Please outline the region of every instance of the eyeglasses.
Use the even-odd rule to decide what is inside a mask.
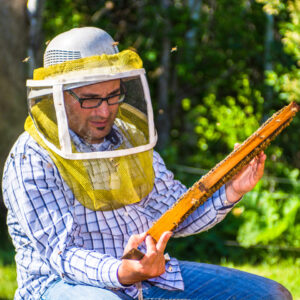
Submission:
[[[80,104],[81,108],[86,109],[90,109],[99,107],[102,103],[104,101],[106,101],[108,105],[115,105],[121,103],[125,100],[125,94],[123,93],[116,94],[105,97],[84,97],[82,98],[80,97],[71,90],[67,90],[67,92],[77,100]]]

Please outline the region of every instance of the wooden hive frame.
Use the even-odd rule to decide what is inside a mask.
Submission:
[[[267,147],[270,143],[283,129],[289,125],[296,113],[300,110],[300,106],[292,102],[277,112],[271,117],[257,130],[247,139],[198,181],[185,193],[175,202],[173,206],[162,215],[152,226],[147,232],[153,239],[157,242],[164,231],[172,231],[192,213],[195,209],[201,205],[217,190],[235,175],[256,156]],[[133,248],[121,258],[126,259],[141,259],[144,254],[137,249]]]

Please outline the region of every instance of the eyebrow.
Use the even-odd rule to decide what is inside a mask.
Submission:
[[[91,98],[89,97],[93,98],[102,97],[98,95],[100,94],[87,93],[85,93],[81,95],[78,97],[83,98]],[[120,88],[118,88],[114,90],[107,94],[106,97],[109,96],[110,96],[120,91]]]

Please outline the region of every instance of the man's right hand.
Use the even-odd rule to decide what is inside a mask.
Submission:
[[[132,284],[155,277],[159,276],[165,272],[165,262],[164,251],[166,247],[168,241],[172,235],[172,232],[168,231],[163,233],[159,240],[156,244],[152,237],[146,233],[131,236],[125,248],[124,253],[126,253],[133,248],[137,248],[139,244],[145,241],[147,252],[141,260],[135,260],[123,259],[121,264],[118,270],[118,274],[119,282],[124,285],[128,285]]]

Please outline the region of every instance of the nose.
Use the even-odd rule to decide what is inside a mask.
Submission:
[[[107,118],[110,114],[110,108],[107,102],[108,101],[102,101],[101,105],[96,108],[94,108],[92,113],[94,116],[98,116],[103,118]]]

